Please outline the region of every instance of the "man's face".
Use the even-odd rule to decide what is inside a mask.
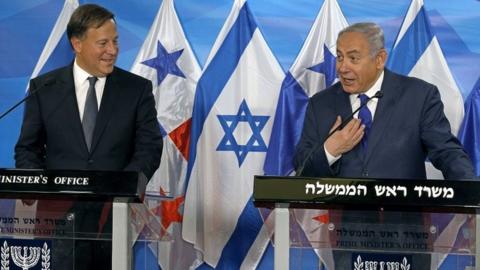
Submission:
[[[383,71],[386,58],[386,53],[383,49],[374,56],[370,55],[370,46],[366,38],[362,33],[352,32],[347,32],[340,36],[337,41],[337,47],[336,70],[344,90],[349,93],[352,94],[362,93],[366,91],[374,84],[382,70]]]
[[[115,64],[119,49],[118,48],[118,35],[116,30],[116,26],[113,20],[108,20],[103,25],[98,28],[89,28],[81,39],[74,37],[71,38],[72,45],[75,51],[77,63],[80,67],[92,75],[98,77],[104,77],[111,73]]]

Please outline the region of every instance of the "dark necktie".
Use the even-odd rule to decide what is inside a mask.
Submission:
[[[362,122],[365,126],[365,132],[361,142],[364,155],[365,155],[367,150],[368,144],[368,138],[369,134],[372,124],[372,115],[370,111],[367,106],[363,106],[360,110],[358,116],[359,120],[360,118]],[[361,106],[365,104],[369,101],[369,97],[365,94],[361,94],[357,97],[359,98],[361,102]]]
[[[83,117],[82,124],[84,134],[87,146],[89,151],[90,151],[92,141],[93,133],[95,126],[96,118],[98,111],[98,105],[96,96],[95,85],[97,78],[95,77],[88,77],[89,85],[86,98]]]

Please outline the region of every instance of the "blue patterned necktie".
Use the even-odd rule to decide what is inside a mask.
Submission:
[[[365,155],[367,150],[369,133],[372,125],[372,115],[367,105],[364,106],[362,105],[366,104],[369,100],[368,96],[364,94],[361,94],[357,97],[359,98],[361,102],[360,106],[362,106],[363,106],[360,110],[359,111],[358,117],[365,126],[365,132],[361,142],[364,155]]]
[[[88,149],[90,152],[93,134],[95,126],[96,118],[98,111],[98,105],[96,96],[95,85],[97,78],[95,77],[88,77],[89,85],[86,98],[83,117],[82,121],[82,125],[85,138]]]

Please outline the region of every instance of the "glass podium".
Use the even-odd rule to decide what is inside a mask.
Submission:
[[[479,218],[478,211],[480,204],[480,183],[473,181],[454,181],[432,180],[426,181],[382,179],[321,179],[317,178],[256,176],[254,182],[254,202],[265,220],[274,219],[269,228],[274,246],[275,258],[275,269],[303,269],[316,267],[320,269],[352,269],[356,270],[377,269],[454,269],[476,269],[476,262],[480,252],[477,241]],[[319,260],[312,264],[312,258]]]
[[[169,235],[162,228],[158,217],[144,201],[146,179],[144,175],[133,172],[66,171],[20,170],[5,170],[0,170],[0,264],[1,269],[74,269],[88,266],[94,270],[97,263],[111,260],[112,269],[132,269],[133,254],[132,248],[137,239],[145,239],[152,243],[169,240]],[[156,197],[145,200],[152,204],[168,198]]]

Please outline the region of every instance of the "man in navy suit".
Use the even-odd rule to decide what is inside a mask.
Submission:
[[[371,23],[359,23],[347,27],[338,34],[336,69],[340,81],[310,98],[306,113],[302,135],[296,150],[295,163],[297,174],[308,176],[326,177],[426,179],[425,161],[427,156],[435,167],[441,170],[446,179],[471,179],[475,177],[473,167],[467,155],[458,140],[451,134],[450,125],[444,113],[443,106],[437,87],[419,79],[402,76],[389,71],[384,67],[387,56],[384,46],[383,32],[378,25]],[[384,212],[380,213],[365,211],[345,211],[339,220],[333,221],[336,225],[356,230],[358,224],[367,225],[382,222],[392,230],[405,230],[404,224],[408,224],[407,230],[414,228],[423,228],[423,216],[417,213],[407,214],[400,212]],[[350,269],[352,264],[352,253],[339,248],[333,251],[336,269]],[[411,256],[414,269],[430,269],[430,255],[415,253]],[[346,119],[359,107],[359,113],[351,120]],[[383,239],[369,239],[375,243]],[[370,98],[377,95],[382,98]]]
[[[302,135],[296,150],[295,166],[304,176],[422,179],[426,179],[425,161],[427,157],[435,167],[441,170],[446,179],[471,179],[475,177],[473,167],[470,160],[459,141],[452,135],[449,123],[444,113],[443,106],[437,87],[419,79],[395,74],[384,67],[387,56],[384,46],[383,30],[378,25],[371,23],[359,23],[349,26],[338,34],[336,68],[339,82],[310,98],[306,113]],[[339,126],[344,118],[349,116],[361,103],[360,94],[366,95],[367,103],[359,113],[368,108],[368,120],[361,121],[357,115],[327,139],[328,134]],[[383,94],[381,98],[367,99],[374,96],[379,90]]]
[[[74,10],[67,27],[67,34],[75,54],[75,59],[71,65],[55,70],[31,80],[30,91],[38,89],[26,102],[23,123],[20,136],[15,149],[16,168],[24,168],[95,170],[121,170],[143,172],[149,179],[159,166],[162,149],[162,139],[156,116],[155,102],[150,81],[114,66],[118,53],[118,37],[114,15],[104,8],[93,4],[85,4]],[[110,209],[94,203],[76,203],[68,210],[77,212],[75,225],[77,231],[88,232],[92,235],[111,232],[111,218],[104,220]],[[110,245],[106,243],[93,244],[79,241],[75,247],[83,253],[77,252],[75,264],[76,269],[92,269],[111,268]],[[39,211],[52,209],[52,205],[38,204]],[[53,262],[57,268],[68,267],[59,265],[65,258]],[[70,207],[67,202],[64,208]]]

